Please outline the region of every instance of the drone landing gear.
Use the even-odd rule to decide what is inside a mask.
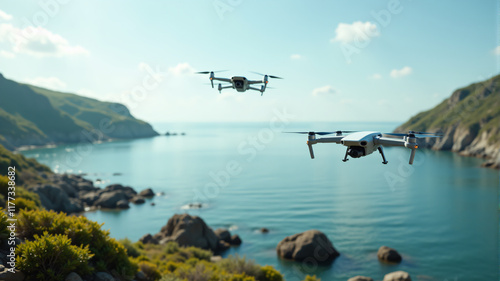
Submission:
[[[344,159],[341,161],[345,162],[349,160],[347,157],[348,157],[349,146],[346,151],[346,153]]]
[[[387,164],[388,162],[386,159],[382,149],[383,148],[379,146],[378,149],[378,150],[380,153],[383,159],[383,163],[382,161],[383,164]]]

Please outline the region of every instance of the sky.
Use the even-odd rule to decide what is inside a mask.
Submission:
[[[56,0],[20,1],[0,0],[0,72],[8,79],[107,101],[119,102],[128,106],[134,116],[149,122],[237,122],[270,121],[278,112],[286,112],[296,122],[328,121],[332,122],[361,121],[403,122],[419,112],[430,109],[448,97],[456,89],[488,78],[499,73],[500,49],[499,32],[500,2],[496,0],[470,1],[385,0],[375,1],[204,0],[196,1],[138,1]],[[279,76],[285,79],[272,79],[263,96],[254,90],[240,93],[230,89],[221,93],[210,87],[208,75],[194,74],[195,71],[228,70],[215,75],[219,77],[244,76],[255,81],[263,78],[250,71]]]

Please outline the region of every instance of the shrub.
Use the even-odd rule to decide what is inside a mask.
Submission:
[[[227,258],[223,259],[217,263],[221,269],[227,272],[232,273],[244,273],[247,275],[256,277],[260,275],[261,271],[260,265],[255,264],[254,260],[248,260],[244,257],[239,257],[238,255],[234,256],[231,255]]]
[[[16,198],[15,202],[16,212],[18,212],[23,209],[30,210],[38,210],[39,208],[33,200],[27,199],[20,197],[22,198]]]
[[[146,261],[142,261],[138,263],[139,270],[143,272],[146,276],[147,280],[152,280],[150,281],[159,280],[161,277],[161,275],[156,265],[150,262]]]
[[[317,278],[314,274],[314,276],[307,275],[303,281],[321,281],[321,279]]]
[[[5,213],[3,208],[1,206],[0,209],[0,242],[2,242],[10,236],[10,230],[7,228],[9,224],[7,220],[8,218],[7,214]]]
[[[262,281],[283,281],[283,277],[280,272],[271,266],[267,265],[261,268],[261,271],[258,279]]]
[[[92,271],[88,264],[88,260],[94,255],[89,252],[88,245],[84,247],[79,247],[71,244],[71,240],[65,235],[50,235],[46,232],[41,236],[35,235],[33,240],[19,245],[16,250],[17,254],[17,264],[20,270],[29,276],[36,280],[63,280],[69,273],[73,271],[81,275],[89,274]]]
[[[31,240],[37,235],[40,235],[46,232],[53,234],[62,234],[71,239],[73,245],[80,246],[88,245],[89,251],[95,255],[90,261],[93,266],[99,271],[104,270],[114,271],[123,276],[134,276],[137,271],[137,266],[129,260],[125,247],[113,238],[109,237],[109,231],[101,229],[102,224],[89,220],[85,217],[68,216],[64,213],[57,213],[53,211],[39,210],[22,210],[18,216],[18,229],[20,238]]]
[[[127,238],[125,238],[118,241],[124,246],[126,250],[128,255],[135,258],[140,256],[140,252],[138,248]]]

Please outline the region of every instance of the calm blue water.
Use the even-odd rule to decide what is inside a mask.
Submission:
[[[157,205],[143,204],[121,212],[99,211],[85,214],[90,219],[105,223],[103,228],[110,229],[112,237],[121,238],[127,237],[135,241],[145,234],[158,232],[172,214],[186,212],[200,216],[213,228],[225,227],[242,236],[243,244],[238,248],[230,250],[227,254],[239,253],[260,263],[274,265],[290,280],[302,280],[306,274],[315,274],[325,280],[345,280],[356,275],[365,275],[380,281],[386,273],[401,270],[409,272],[414,280],[498,280],[499,269],[498,250],[499,172],[479,167],[481,160],[461,157],[451,153],[426,150],[418,150],[414,166],[408,166],[409,150],[402,148],[388,148],[384,150],[390,164],[382,165],[379,153],[342,163],[344,147],[332,144],[315,144],[316,160],[309,159],[305,135],[286,134],[266,123],[232,123],[226,124],[156,124],[155,128],[161,132],[169,131],[186,132],[185,136],[151,138],[89,145],[68,145],[50,149],[39,149],[22,152],[60,172],[87,173],[90,180],[104,180],[103,186],[113,183],[129,185],[139,190],[149,187],[166,194],[152,199]],[[286,236],[310,229],[319,229],[327,235],[341,254],[330,267],[281,261],[276,256],[275,248],[278,242]],[[382,123],[318,123],[312,124],[294,123],[285,125],[284,131],[305,130],[358,129],[391,132],[398,124]],[[403,255],[403,262],[398,265],[385,265],[378,262],[376,252],[381,245],[393,247]],[[192,202],[205,202],[207,207],[199,210],[186,210],[181,207]],[[256,230],[262,227],[270,228],[270,234],[261,234]]]

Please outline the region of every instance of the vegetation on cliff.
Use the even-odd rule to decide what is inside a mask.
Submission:
[[[104,102],[68,93],[63,93],[29,85],[21,84],[5,78],[0,73],[0,125],[0,143],[11,150],[20,146],[53,144],[69,142],[92,141],[100,141],[112,138],[127,138],[148,137],[158,135],[148,123],[135,119],[124,105],[116,103]]]

